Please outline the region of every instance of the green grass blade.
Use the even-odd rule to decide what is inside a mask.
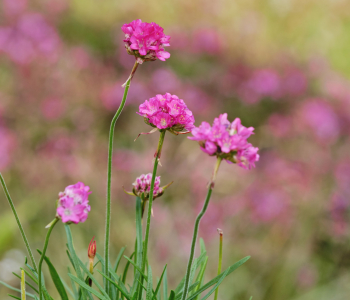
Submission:
[[[8,190],[4,179],[1,173],[0,174],[0,181],[6,197],[13,213],[20,231],[24,242],[31,260],[35,270],[37,273],[37,268],[34,257],[32,252],[28,241],[21,223],[19,219],[18,215],[12,200]]]
[[[65,224],[66,236],[67,234],[68,249],[71,256],[73,266],[76,272],[78,279],[82,281],[84,280],[80,269],[78,259],[74,248],[72,236],[71,231],[69,225]],[[86,300],[86,293],[84,289],[82,292],[82,299],[85,300]]]
[[[167,265],[165,265],[165,266],[162,273],[157,285],[155,292],[156,295],[158,295],[158,293],[160,298],[160,290],[161,283],[167,267]],[[163,299],[166,300],[166,298]]]
[[[136,264],[135,269],[139,271],[134,274],[133,288],[131,294],[134,295],[138,290],[138,288],[139,280],[142,275],[142,270],[141,272],[142,264],[142,244],[143,240],[142,233],[142,216],[141,199],[140,197],[136,197],[136,239],[135,260]]]
[[[217,276],[202,287],[195,293],[188,298],[187,299],[187,300],[191,300],[197,297],[197,295],[201,294],[202,292],[218,282],[220,279],[223,273],[221,273],[221,274]],[[228,272],[226,276],[230,274],[239,267],[243,264],[248,260],[249,260],[250,256],[248,256],[240,260],[228,268],[225,272],[228,270]]]
[[[124,269],[122,280],[123,284],[125,285],[127,275],[130,264],[130,261],[129,261],[128,261]],[[136,252],[133,252],[130,257],[130,260],[132,259],[135,253]],[[123,299],[124,296],[122,295],[121,299]]]
[[[22,299],[18,297],[10,294],[6,294],[10,297],[16,299],[20,300]]]
[[[168,284],[167,275],[167,271],[165,268],[163,283],[163,299],[166,300],[168,299]]]
[[[75,296],[73,297],[76,299],[78,299],[78,291],[76,287],[75,283],[70,277],[73,292]],[[70,268],[68,266],[67,270],[68,268],[68,275],[71,274],[73,275],[71,272]]]
[[[203,239],[202,238],[198,239],[200,240],[200,246],[201,254],[205,252],[206,252],[205,244]]]
[[[122,247],[117,257],[115,264],[113,268],[114,272],[117,273],[117,270],[123,254],[126,248],[127,247]],[[119,300],[118,298],[117,300]]]
[[[74,281],[83,289],[88,291],[93,294],[97,297],[102,300],[110,300],[109,296],[108,298],[101,294],[99,292],[92,288],[83,281],[76,277],[71,274],[68,274],[70,278]]]
[[[229,271],[229,270],[228,268],[220,278],[214,287],[200,300],[206,300],[211,294],[215,292],[215,291],[219,286],[227,275],[228,275]]]
[[[172,290],[171,289],[170,295],[168,300],[174,300],[175,298],[175,292]]]
[[[146,300],[152,300],[153,296],[153,287],[152,274],[152,270],[150,266],[148,266],[148,270],[147,274],[148,279],[147,283]]]
[[[131,298],[128,294],[126,290],[126,289],[121,288],[121,287],[112,280],[109,278],[104,274],[100,271],[98,270],[99,273],[110,282],[116,287],[127,300],[131,300]]]
[[[30,287],[32,289],[37,293],[39,293],[39,291],[32,285],[27,281],[25,281],[26,285]],[[14,272],[12,272],[13,275],[20,279],[21,279],[21,276],[17,274]]]
[[[208,260],[208,256],[206,256],[206,258],[204,262],[202,263],[201,268],[198,274],[196,281],[200,283],[199,284],[194,291],[194,293],[197,292],[202,285],[203,284],[204,276]],[[197,300],[199,299],[199,295],[194,299]]]
[[[13,287],[2,281],[0,281],[0,285],[1,284],[10,289],[11,290],[15,291],[19,293],[21,293],[21,290]],[[29,293],[26,293],[27,296],[31,298],[34,298],[34,295]]]
[[[47,256],[44,256],[44,259],[49,269],[50,274],[53,282],[62,300],[69,300],[68,296],[62,282],[60,277],[57,272],[50,260]],[[41,256],[42,254],[42,252],[41,251],[37,249],[37,250]]]
[[[135,262],[131,260],[131,259],[124,255],[124,258],[128,260],[127,261],[135,267],[144,278],[147,282],[147,275],[146,275],[142,272],[140,267],[135,264]]]

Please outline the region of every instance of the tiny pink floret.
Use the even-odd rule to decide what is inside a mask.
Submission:
[[[152,176],[151,172],[147,174],[143,174],[137,178],[133,184],[134,187],[133,190],[135,194],[141,196],[143,192],[147,198],[148,193],[149,195],[151,184]],[[163,192],[161,187],[160,186],[160,176],[157,176],[155,179],[153,194],[154,198],[155,197],[159,196],[157,195]]]
[[[259,160],[258,148],[252,146],[247,140],[253,133],[254,129],[253,127],[246,128],[241,124],[241,120],[237,117],[232,123],[227,120],[227,114],[220,114],[219,118],[215,118],[212,127],[209,123],[204,122],[198,127],[193,128],[191,132],[193,136],[188,138],[199,142],[202,151],[212,156],[216,155],[216,156],[221,157],[229,162],[233,162],[236,163],[243,168],[248,169],[255,167],[255,162]]]
[[[88,204],[88,198],[89,194],[91,194],[89,186],[85,186],[81,181],[76,184],[72,185],[66,187],[64,192],[60,192],[59,195],[57,214],[61,219],[63,223],[73,223],[77,224],[81,222],[85,222],[91,209],[91,208]]]

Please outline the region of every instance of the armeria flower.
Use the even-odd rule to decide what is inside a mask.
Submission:
[[[194,118],[192,113],[187,107],[184,101],[180,99],[175,95],[171,95],[170,93],[167,93],[163,95],[158,94],[154,97],[147,100],[139,106],[139,110],[138,114],[144,117],[145,122],[149,125],[157,128],[161,130],[165,129],[175,134],[183,133],[187,133],[194,128]]]
[[[133,188],[132,192],[128,192],[124,190],[127,194],[132,195],[138,196],[139,197],[143,200],[148,200],[149,198],[150,191],[151,185],[152,175],[153,174],[149,173],[147,175],[143,174],[137,178],[133,184]],[[160,176],[156,176],[154,186],[153,195],[153,199],[154,199],[163,195],[165,189],[169,187],[172,183],[172,182],[166,185],[167,186],[160,187]]]
[[[123,40],[125,43],[125,47],[129,55],[134,55],[137,59],[140,64],[144,61],[153,61],[157,59],[164,61],[170,57],[170,53],[164,51],[164,47],[169,46],[170,36],[164,34],[163,30],[164,29],[157,24],[153,22],[149,23],[143,22],[139,19],[135,20],[128,24],[124,24],[121,28],[125,35],[125,39]]]
[[[232,123],[227,120],[227,112],[214,119],[213,126],[206,122],[202,122],[200,126],[193,129],[192,132],[193,136],[188,138],[199,142],[202,151],[212,156],[217,156],[229,162],[237,163],[240,166],[246,169],[250,169],[255,166],[255,162],[259,160],[258,149],[252,146],[247,140],[253,133],[254,128],[252,127],[247,128],[242,125],[240,119],[236,118]]]
[[[57,211],[57,216],[61,219],[63,223],[76,223],[85,222],[88,216],[88,214],[91,208],[88,204],[88,198],[89,194],[91,194],[89,186],[85,186],[82,182],[78,182],[77,184],[68,186],[66,187],[64,192],[59,192],[59,197]]]

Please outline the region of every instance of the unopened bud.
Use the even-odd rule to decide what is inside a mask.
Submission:
[[[94,241],[94,237],[93,237],[89,244],[88,251],[88,256],[90,259],[94,259],[94,258],[96,254],[96,241]]]

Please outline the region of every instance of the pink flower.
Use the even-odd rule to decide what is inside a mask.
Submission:
[[[250,169],[255,166],[255,162],[259,160],[258,148],[252,147],[252,145],[246,141],[253,133],[254,127],[245,128],[241,123],[241,119],[237,118],[231,123],[227,120],[227,114],[225,113],[214,119],[213,126],[208,123],[204,122],[198,127],[193,128],[191,132],[193,136],[188,138],[199,142],[202,151],[212,156],[215,155],[224,159],[228,162],[236,163],[243,168]]]
[[[81,181],[76,184],[72,185],[66,187],[64,192],[60,192],[59,195],[57,214],[61,219],[63,223],[71,222],[76,224],[81,222],[85,222],[91,209],[91,208],[88,204],[88,198],[89,194],[91,194],[89,186],[85,186]]]
[[[164,61],[170,57],[170,53],[164,51],[164,47],[169,46],[170,35],[164,35],[163,28],[157,24],[153,22],[149,23],[143,22],[139,19],[135,20],[128,24],[124,24],[121,28],[125,35],[125,39],[123,40],[125,43],[125,47],[128,53],[129,54],[141,59],[141,61],[153,61],[157,59]]]
[[[139,112],[136,112],[145,118],[146,123],[150,125],[159,129],[165,129],[177,134],[184,130],[191,130],[194,126],[193,124],[195,120],[191,111],[187,107],[184,101],[176,96],[168,93],[162,95],[159,94],[154,97],[147,100],[139,106]]]

